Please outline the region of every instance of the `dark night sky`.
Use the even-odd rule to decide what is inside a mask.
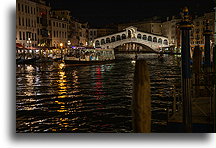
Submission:
[[[180,9],[184,7],[185,5],[188,6],[190,12],[196,13],[209,11],[213,10],[215,0],[105,0],[49,0],[52,8],[59,9],[66,9],[71,11],[72,16],[79,20],[88,22],[92,25],[97,26],[101,26],[105,24],[118,23],[122,23],[132,21],[143,20],[143,19],[155,16],[166,16],[177,15],[180,13]]]

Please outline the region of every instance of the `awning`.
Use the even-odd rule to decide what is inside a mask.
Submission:
[[[16,48],[24,48],[23,45],[19,44],[21,43],[16,43]]]
[[[27,47],[26,49],[32,50],[36,50],[38,48],[32,47]]]

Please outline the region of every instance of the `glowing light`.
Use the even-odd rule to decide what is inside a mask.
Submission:
[[[134,60],[132,60],[131,63],[134,64],[137,62]]]
[[[62,69],[66,66],[64,65],[66,64],[62,63],[60,65],[59,63],[59,68]]]

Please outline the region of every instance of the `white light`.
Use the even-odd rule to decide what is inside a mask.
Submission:
[[[132,60],[131,63],[134,64],[137,62],[134,60]]]

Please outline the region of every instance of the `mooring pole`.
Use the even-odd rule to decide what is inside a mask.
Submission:
[[[202,56],[202,52],[199,46],[195,46],[193,56],[193,69],[194,77],[195,87],[195,91],[194,95],[195,97],[199,97],[200,95],[200,90],[199,92],[200,84],[200,78],[201,68]]]
[[[147,63],[143,60],[138,60],[136,61],[134,77],[133,96],[133,120],[133,126],[134,132],[139,133],[150,133],[151,131],[151,99],[150,80],[150,76]]]
[[[190,31],[193,26],[191,22],[189,20],[189,12],[187,7],[186,6],[183,10],[183,18],[179,25],[180,29],[182,33],[181,39],[182,41],[181,48],[182,70],[182,90],[183,108],[183,120],[185,132],[192,132],[192,114],[191,95],[191,78],[190,59]]]
[[[213,67],[214,71],[214,95],[215,97],[216,85],[216,74],[215,76],[216,68],[216,58],[215,60],[216,56],[215,53],[216,55],[215,49],[216,51],[216,7],[214,8],[215,10],[215,21],[214,26],[215,24],[214,31],[214,48],[213,53],[214,51],[213,57],[214,69]],[[214,132],[216,132],[216,113],[215,115],[216,109],[215,104],[216,100],[214,98],[213,102],[214,110],[213,117],[214,115]]]
[[[212,35],[212,31],[209,30],[209,20],[206,21],[206,26],[205,30],[203,34],[205,36],[205,40],[204,53],[204,64],[205,70],[207,73],[209,79],[209,74],[211,71],[211,62],[210,58],[211,60],[210,53],[210,36]]]

